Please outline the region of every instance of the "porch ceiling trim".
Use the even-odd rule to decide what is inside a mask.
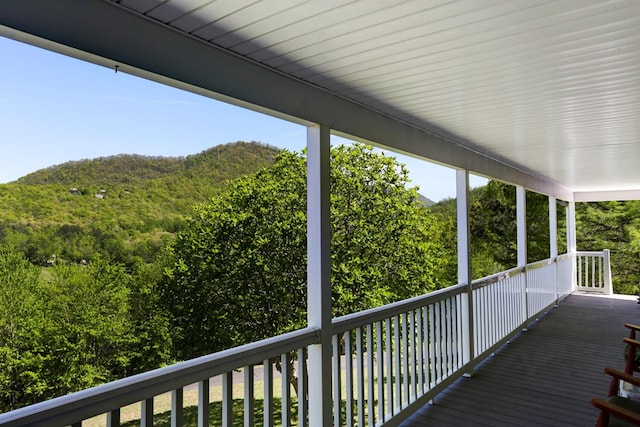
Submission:
[[[614,200],[617,201],[623,201],[640,200],[640,190],[622,190],[618,191],[604,191],[582,192],[574,192],[574,202],[587,202],[610,201]]]

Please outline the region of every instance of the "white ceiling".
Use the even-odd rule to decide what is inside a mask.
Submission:
[[[224,97],[306,120],[314,118],[306,93],[295,85],[315,88],[334,97],[327,101],[335,112],[324,115],[338,131],[486,174],[520,183],[537,182],[532,188],[561,194],[586,192],[576,199],[640,197],[640,0],[585,1],[415,0],[411,1],[375,0],[270,0],[260,1],[238,0],[90,0],[91,8],[78,6],[83,0],[64,0],[69,6],[64,13],[35,0],[3,0],[22,10],[4,18],[0,3],[0,24],[6,26],[3,34],[26,40],[26,34],[39,37],[31,43],[43,45],[40,39],[51,40],[104,58],[118,60],[139,70],[211,90]],[[438,144],[427,138],[423,150],[418,142],[396,142],[344,125],[336,117],[351,108],[363,108],[438,137]],[[267,70],[276,70],[279,78],[293,79],[290,85],[271,85],[249,70],[217,60],[209,63],[203,54],[168,55],[188,32],[190,44],[215,44],[226,53]],[[189,60],[189,66],[171,73],[152,61],[163,54],[163,62]],[[151,36],[145,28],[152,25],[164,29],[163,37]],[[116,28],[118,32],[90,23],[97,18]],[[127,39],[116,40],[135,24]],[[355,113],[354,122],[369,118]],[[65,20],[64,25],[51,26],[54,20]],[[248,91],[263,91],[263,99]],[[383,126],[376,119],[369,127]],[[351,106],[340,107],[336,99]],[[455,148],[443,148],[443,141]],[[233,67],[233,75],[224,74]]]

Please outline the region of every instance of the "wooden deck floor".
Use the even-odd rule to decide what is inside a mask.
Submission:
[[[623,323],[640,323],[640,306],[632,299],[611,298],[579,295],[570,295],[563,303],[533,324],[529,330],[520,334],[477,368],[473,377],[460,379],[436,398],[435,404],[424,406],[403,423],[403,427],[426,426],[593,426],[598,412],[588,403],[592,396],[606,396],[609,380],[603,372],[605,366],[624,368],[622,337],[629,335]]]

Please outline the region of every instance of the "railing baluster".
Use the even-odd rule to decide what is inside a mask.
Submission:
[[[375,419],[374,384],[374,360],[373,337],[372,323],[368,323],[366,327],[366,344],[367,376],[367,393],[368,425],[372,427],[374,424]]]
[[[377,376],[377,386],[378,401],[377,410],[378,414],[377,419],[381,421],[385,421],[384,410],[384,401],[385,397],[384,392],[384,343],[383,335],[384,333],[382,321],[376,321],[376,354]]]
[[[333,398],[334,408],[333,410],[334,414],[333,419],[335,427],[341,427],[341,408],[342,394],[341,390],[342,382],[341,380],[342,372],[340,346],[340,336],[337,334],[332,336],[333,364]]]
[[[120,425],[120,415],[121,411],[120,408],[118,408],[112,411],[111,411],[106,414],[106,423],[107,427],[119,427]]]
[[[204,379],[198,383],[198,415],[197,417],[198,427],[209,427],[209,400],[210,391],[209,387],[210,381],[209,379]]]
[[[305,348],[298,349],[298,405],[299,409],[298,414],[298,423],[299,427],[306,427],[308,423],[307,417],[308,413],[307,390],[307,383],[306,352]]]
[[[454,366],[453,359],[454,361],[453,344],[453,320],[452,311],[451,300],[445,300],[444,304],[446,308],[447,332],[447,342],[448,364],[448,376],[453,373]]]
[[[226,373],[222,375],[222,423],[223,427],[233,427],[233,371]]]
[[[274,425],[274,418],[273,414],[274,410],[273,403],[273,365],[269,359],[265,359],[263,363],[263,379],[264,389],[263,412],[264,427],[270,427]]]
[[[183,388],[179,388],[171,391],[171,427],[182,427],[184,422],[183,410],[184,404],[183,392]]]
[[[435,332],[435,338],[436,346],[435,351],[436,377],[435,379],[438,384],[442,379],[442,352],[441,348],[442,340],[440,319],[440,306],[439,302],[434,304]]]
[[[501,307],[500,314],[500,339],[507,335],[508,326],[507,322],[508,316],[508,302],[507,298],[508,286],[508,280],[504,280],[500,282],[500,296],[499,307]]]
[[[416,348],[417,350],[417,354],[418,392],[421,396],[425,391],[424,384],[424,351],[423,344],[424,346],[423,333],[423,318],[422,314],[423,312],[422,308],[416,309],[416,320],[417,318],[416,326],[417,344]]]
[[[437,356],[436,356],[435,315],[434,310],[435,312],[434,304],[428,305],[429,319],[429,353],[428,358],[429,368],[429,388],[433,387],[437,382],[436,372],[436,368]]]
[[[403,391],[402,407],[403,409],[410,400],[410,380],[408,348],[408,331],[407,327],[408,319],[407,313],[406,312],[401,315],[402,323],[402,381],[404,386]]]
[[[489,347],[497,342],[498,330],[498,322],[499,312],[498,314],[499,307],[497,303],[497,292],[498,290],[496,285],[490,287],[490,301],[487,309],[491,314],[491,321],[490,319],[491,327],[491,333],[489,343]]]
[[[141,427],[153,427],[153,398],[149,398],[141,402]]]
[[[398,315],[393,317],[394,333],[394,346],[393,351],[395,383],[396,388],[395,393],[395,399],[396,405],[395,413],[399,412],[402,407],[402,376],[401,363],[400,359],[401,355],[400,328],[399,320],[400,316]]]
[[[392,326],[391,318],[387,318],[385,321],[385,335],[386,345],[385,354],[386,358],[387,386],[387,414],[392,417],[394,413],[394,402],[393,383],[394,375],[396,375],[393,370],[393,361],[392,332]]]
[[[291,361],[291,357],[289,353],[283,353],[281,356],[281,389],[282,387],[281,396],[281,409],[282,427],[291,427],[291,398],[289,378],[291,377],[291,369],[290,365]]]
[[[345,376],[346,384],[346,403],[345,401],[346,409],[346,422],[349,427],[353,426],[354,417],[353,408],[354,404],[353,397],[354,392],[353,375],[353,354],[352,335],[352,331],[347,331],[345,335],[345,368],[346,378]]]
[[[464,326],[463,321],[463,317],[464,315],[463,310],[466,310],[463,305],[463,299],[462,295],[456,295],[457,310],[457,314],[458,328],[457,335],[458,339],[457,343],[459,354],[459,360],[458,362],[460,366],[464,363],[464,357],[465,347],[464,349],[465,338],[463,335]]]
[[[254,365],[249,365],[244,368],[244,415],[244,426],[252,426],[255,424],[254,420],[255,416],[255,412],[254,373]]]
[[[355,329],[356,335],[356,360],[357,382],[357,412],[358,426],[364,426],[364,395],[365,387],[364,380],[363,351],[362,332],[362,328],[359,327]]]
[[[408,314],[409,314],[409,322],[408,326],[409,338],[409,351],[410,381],[410,396],[409,401],[414,401],[417,397],[417,382],[416,349],[416,342],[415,311],[411,310]]]

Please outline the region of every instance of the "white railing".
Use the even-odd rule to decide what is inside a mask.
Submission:
[[[332,372],[322,376],[333,382],[333,426],[366,426],[397,425],[417,408],[432,399],[460,376],[471,372],[476,365],[527,326],[536,317],[574,289],[575,265],[580,279],[589,278],[589,284],[605,281],[608,271],[608,253],[579,253],[534,263],[474,281],[471,287],[461,284],[400,302],[334,319],[332,323]],[[258,413],[262,414],[262,425],[308,425],[307,370],[315,368],[307,365],[306,348],[319,342],[320,330],[308,328],[128,378],[0,415],[0,426],[80,426],[82,421],[100,414],[107,414],[107,426],[119,426],[121,407],[140,401],[143,426],[152,425],[154,397],[170,391],[172,426],[183,426],[183,391],[185,386],[196,383],[198,390],[198,425],[233,426],[233,397],[241,399],[244,426],[254,425]],[[221,420],[209,420],[210,385],[217,378],[221,388]],[[298,396],[293,397],[291,381],[296,375]],[[276,393],[282,399],[280,412],[275,409]],[[257,399],[256,386],[262,386],[264,398]],[[242,390],[234,392],[233,385],[239,382]],[[468,310],[468,300],[473,301],[471,317]],[[275,366],[280,367],[281,375],[274,375]],[[601,272],[597,259],[603,259]],[[256,403],[264,406],[259,412]]]
[[[570,294],[576,290],[575,269],[576,271],[576,256],[574,252],[573,254],[565,254],[558,256],[556,264],[556,280],[558,287],[558,294],[559,298]]]
[[[333,373],[334,425],[358,426],[383,424],[391,420],[403,410],[426,394],[440,389],[445,380],[462,367],[462,351],[461,297],[466,287],[458,285],[415,298],[335,319],[333,323]]]
[[[576,286],[578,291],[603,293],[609,295],[613,293],[610,266],[610,257],[609,250],[605,250],[601,252],[591,252],[581,251],[577,252],[576,273]]]
[[[528,265],[526,270],[527,290],[527,313],[530,318],[545,310],[550,305],[556,302],[558,298],[558,292],[556,280],[556,263],[552,260],[545,260]]]
[[[518,268],[473,281],[474,345],[474,355],[477,357],[487,352],[492,352],[496,345],[500,343],[514,331],[519,329],[527,319],[525,291],[525,278],[524,269]]]
[[[244,425],[251,426],[255,424],[256,414],[262,413],[264,426],[292,425],[293,409],[290,382],[291,359],[297,357],[298,391],[306,390],[305,348],[318,342],[319,331],[309,328],[241,346],[148,372],[19,409],[0,415],[0,423],[3,427],[24,426],[82,426],[82,421],[106,413],[106,425],[111,426],[120,426],[120,408],[139,401],[141,405],[141,426],[153,426],[153,398],[170,391],[171,395],[171,426],[182,426],[184,413],[183,395],[186,386],[197,387],[197,422],[199,426],[220,425],[233,426],[233,385],[239,375],[243,386],[243,409]],[[221,420],[210,420],[210,388],[212,380],[219,380],[221,384]],[[307,425],[307,399],[297,399],[297,425]],[[280,385],[281,405],[281,414],[278,419],[274,419],[274,387]],[[255,399],[256,371],[261,371],[264,399]],[[281,366],[281,374],[278,382],[274,381],[274,367],[277,363]],[[259,412],[255,404],[258,400],[263,405]],[[234,376],[234,371],[241,371]]]

